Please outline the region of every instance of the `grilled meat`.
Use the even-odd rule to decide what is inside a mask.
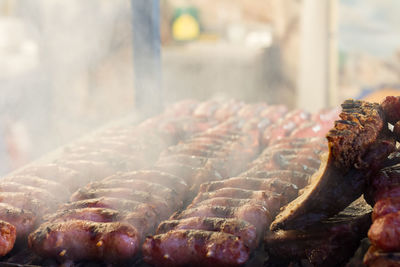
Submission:
[[[338,266],[352,256],[361,238],[365,236],[371,221],[370,216],[371,212],[371,208],[361,197],[344,210],[333,217],[303,229],[293,230],[279,230],[276,232],[267,232],[265,239],[265,248],[273,259],[279,258],[282,261],[307,259],[313,266]]]
[[[23,209],[17,208],[9,204],[4,203],[0,203],[0,220],[7,222],[13,225],[16,230],[16,234],[19,239],[25,237],[33,230],[37,223],[37,216],[32,212]]]
[[[69,190],[63,185],[61,183],[46,179],[34,176],[24,175],[22,176],[9,176],[2,179],[1,181],[6,182],[12,182],[25,185],[42,189],[52,193],[56,198],[61,200],[62,201],[67,199],[70,195],[71,194]]]
[[[236,219],[217,218],[203,217],[190,217],[190,218],[178,220],[170,220],[164,221],[159,225],[157,229],[156,234],[161,234],[166,233],[172,230],[189,230],[189,229],[210,231],[217,232],[221,232],[231,234],[237,236],[250,248],[254,248],[257,243],[257,239],[256,228],[252,225],[244,220]]]
[[[154,211],[151,207],[149,210],[148,204],[137,201],[129,200],[120,198],[104,197],[94,198],[77,201],[65,204],[61,206],[60,210],[80,209],[83,208],[107,208],[116,210],[121,211],[133,211],[146,209],[148,213],[149,212]]]
[[[161,235],[151,236],[147,238],[143,246],[143,254],[144,260],[157,266],[184,266],[188,265],[195,266],[239,266],[246,262],[249,257],[249,249],[239,237],[227,233],[198,230],[173,230]]]
[[[241,206],[237,207],[211,206],[205,205],[199,206],[189,209],[183,211],[173,215],[170,219],[184,219],[192,217],[200,217],[233,218],[242,220],[246,221],[250,223],[256,227],[258,236],[264,231],[263,227],[270,224],[272,217],[269,211],[262,204],[252,203],[246,203]]]
[[[364,265],[362,266],[377,267],[395,267],[399,265],[400,259],[400,253],[398,252],[391,252],[383,251],[380,249],[374,246],[370,246],[368,250],[364,256]]]
[[[153,206],[157,213],[162,214],[164,218],[166,214],[170,214],[172,210],[177,208],[169,202],[161,197],[147,192],[133,189],[116,187],[114,188],[99,189],[93,190],[88,190],[82,189],[73,194],[71,198],[72,201],[81,201],[86,199],[90,199],[102,197],[113,198],[121,198],[135,201],[147,204],[149,208]]]
[[[185,181],[181,178],[170,174],[155,170],[140,170],[140,171],[121,173],[111,176],[110,176],[103,180],[104,181],[112,180],[116,179],[137,180],[141,180],[148,181],[153,183],[157,183],[171,189],[176,191],[178,195],[183,194],[187,191],[187,185]]]
[[[263,179],[247,177],[234,177],[221,181],[215,181],[207,183],[202,184],[200,188],[200,192],[210,192],[227,187],[231,187],[248,190],[262,190],[275,192],[280,194],[287,198],[287,201],[294,199],[297,195],[298,189],[294,184],[287,182],[280,180],[282,179],[277,178]]]
[[[299,188],[302,188],[309,184],[309,181],[310,175],[306,173],[297,171],[283,170],[276,170],[266,171],[260,170],[257,168],[253,168],[241,174],[241,176],[248,177],[252,177],[268,179],[277,179],[291,183]]]
[[[174,205],[174,207],[182,207],[182,201],[175,197],[177,195],[176,191],[162,185],[155,183],[143,180],[139,180],[119,179],[110,179],[106,181],[94,182],[89,184],[83,189],[77,191],[72,198],[77,194],[91,194],[88,192],[96,191],[100,189],[107,189],[124,188],[129,190],[130,188],[135,189],[141,189],[139,190],[153,195],[159,197],[163,198],[166,202]],[[84,197],[85,199],[94,197]],[[125,195],[121,194],[120,196],[122,197]],[[115,196],[119,196],[118,194]]]
[[[390,140],[378,140],[383,129],[385,120],[379,105],[360,101],[347,100],[342,105],[343,110],[340,116],[342,120],[335,121],[335,128],[330,131],[327,136],[329,144],[329,154],[318,171],[311,179],[311,185],[306,188],[303,194],[290,203],[286,207],[276,218],[271,226],[271,230],[301,228],[335,214],[348,205],[363,193],[366,188],[367,182],[366,178],[371,176],[380,168],[382,163],[394,149],[394,142]]]
[[[20,209],[25,210],[32,212],[38,216],[40,216],[47,213],[51,211],[53,207],[52,207],[48,205],[52,203],[48,203],[44,200],[40,200],[32,197],[30,193],[20,192],[0,192],[0,203],[5,203],[13,206]]]
[[[393,213],[397,213],[400,209],[400,197],[390,197],[386,198],[383,198],[378,200],[375,204],[373,208],[372,219],[374,221],[379,218],[385,216],[386,214]]]
[[[25,193],[30,196],[31,199],[36,199],[43,202],[48,202],[47,205],[48,205],[50,209],[55,209],[54,208],[60,201],[52,194],[48,191],[44,189],[39,188],[25,185],[13,182],[4,182],[0,181],[0,192],[5,192],[12,193],[14,192]]]
[[[63,185],[64,185],[68,188],[71,193],[76,190],[80,180],[86,181],[82,174],[79,173],[79,172],[67,167],[61,166],[57,164],[51,163],[52,164],[37,165],[26,168],[17,173],[17,175],[24,175],[36,176],[41,178],[58,182]]]
[[[16,242],[16,229],[13,225],[9,223],[4,221],[0,221],[0,256],[3,256],[9,253],[14,246],[15,240]]]
[[[60,222],[74,220],[83,220],[95,222],[110,222],[117,221],[119,216],[121,216],[119,211],[106,208],[97,208],[92,207],[88,208],[76,209],[68,210],[64,210],[44,216],[43,219],[49,222]]]
[[[238,199],[251,199],[258,200],[264,202],[270,213],[275,214],[284,203],[285,205],[285,200],[283,196],[274,192],[262,190],[248,190],[244,189],[236,188],[225,187],[212,192],[201,193],[192,201],[191,205],[195,205],[200,202],[204,200],[209,199],[220,197],[230,197]]]
[[[43,257],[52,258],[56,258],[63,261],[70,259],[78,260],[81,259],[98,260],[115,263],[131,258],[136,254],[139,248],[139,238],[136,229],[129,224],[117,222],[105,223],[92,222],[79,220],[71,220],[64,222],[51,222],[43,224],[34,232],[30,234],[28,239],[30,248],[36,253]]]
[[[396,251],[400,251],[400,238],[399,240],[400,232],[400,213],[398,210],[397,212],[389,213],[379,218],[375,219],[371,227],[368,232],[368,236],[372,244],[372,245],[385,251],[391,252]]]
[[[302,110],[293,110],[285,115],[285,117],[281,119],[278,123],[266,128],[263,134],[262,141],[264,146],[273,144],[274,143],[290,135],[294,129],[295,129],[301,124],[310,120],[310,114]]]

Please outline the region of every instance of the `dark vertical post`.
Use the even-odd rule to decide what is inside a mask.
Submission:
[[[151,116],[161,111],[163,95],[162,96],[161,78],[160,23],[160,0],[131,0],[133,28],[133,54],[134,76],[134,80],[135,100],[136,108],[146,116]]]

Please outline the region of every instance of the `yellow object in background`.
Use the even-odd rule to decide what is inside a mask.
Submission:
[[[177,41],[189,41],[194,40],[198,38],[200,34],[200,26],[199,21],[197,17],[197,10],[189,7],[190,8],[180,8],[176,10],[172,26],[172,32],[173,38]]]

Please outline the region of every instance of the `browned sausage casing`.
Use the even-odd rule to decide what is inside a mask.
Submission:
[[[192,266],[240,266],[248,260],[249,254],[249,248],[245,246],[242,240],[238,237],[227,233],[198,230],[174,230],[164,234],[148,237],[143,246],[143,254],[145,261],[158,266],[185,266],[188,264]]]
[[[0,256],[3,256],[10,252],[14,245],[16,238],[16,229],[13,225],[9,223],[4,221],[0,221]]]
[[[28,242],[31,249],[40,256],[48,258],[56,258],[60,260],[66,260],[70,259],[77,260],[83,259],[92,260],[97,260],[109,262],[119,262],[131,258],[137,253],[140,239],[135,228],[128,224],[116,222],[107,223],[103,223],[75,220],[64,222],[47,223],[43,224],[34,232],[29,235]]]

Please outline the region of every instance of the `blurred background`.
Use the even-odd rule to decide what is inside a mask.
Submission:
[[[161,99],[164,105],[186,98],[202,100],[213,98],[233,98],[251,102],[283,103],[292,108],[300,107],[312,111],[323,107],[338,106],[345,98],[363,98],[378,102],[386,94],[397,95],[400,81],[400,2],[391,0],[159,0],[159,19],[161,42]],[[132,24],[132,2],[141,0],[51,0],[0,0],[0,174],[6,173],[108,122],[134,112],[140,91],[135,90],[134,68],[143,68],[134,63],[134,51],[139,54],[141,48],[134,50],[133,33],[142,27]],[[143,105],[153,105],[151,101]]]

